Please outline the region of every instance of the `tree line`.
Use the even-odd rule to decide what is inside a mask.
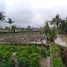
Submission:
[[[15,25],[11,25],[15,22],[10,18],[8,18],[7,22],[5,18],[6,18],[6,17],[4,12],[2,11],[0,11],[0,30],[2,28],[1,23],[5,22],[9,24],[9,27],[6,27],[7,30],[8,28],[11,32],[11,29],[14,33],[15,31],[16,26]]]
[[[51,21],[49,21],[52,26],[53,24],[55,28],[59,30],[57,31],[60,33],[67,33],[67,18],[64,19],[60,18],[59,14],[58,14],[54,17],[53,17]],[[3,11],[0,11],[0,26],[1,28],[1,23],[5,22],[9,24],[9,28],[10,32],[12,30],[14,33],[15,31],[16,26],[15,25],[11,25],[15,22],[10,18],[8,18],[7,22],[5,18],[6,18],[6,17]],[[6,29],[8,28],[7,26]]]
[[[60,18],[59,14],[58,14],[49,22],[54,25],[58,31],[58,33],[67,33],[67,17],[64,19]]]

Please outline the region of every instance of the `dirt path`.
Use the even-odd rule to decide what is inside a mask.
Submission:
[[[40,63],[41,67],[50,67],[51,66],[50,63],[50,57],[46,57],[48,58],[43,58]]]

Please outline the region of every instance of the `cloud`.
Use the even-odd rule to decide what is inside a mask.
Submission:
[[[46,20],[51,20],[56,14],[60,14],[61,17],[64,18],[67,16],[67,12],[66,14],[67,10],[67,3],[66,5],[67,1],[67,0],[61,0],[63,1],[59,0],[15,0],[17,1],[11,0],[6,0],[6,6],[7,4],[6,12],[7,16],[13,18],[13,19],[16,23],[17,26],[25,27],[29,25],[33,26],[34,27],[39,27],[43,25]]]
[[[6,12],[9,17],[13,18],[14,21],[15,19],[16,24],[19,26],[25,26],[30,24],[35,16],[35,13],[31,7],[27,5],[25,5],[19,4],[21,5],[17,4],[14,8],[10,8],[10,9],[6,11],[8,12]],[[24,6],[24,7],[23,8],[23,6]]]
[[[61,18],[63,18],[67,17],[67,12],[66,14],[67,10],[66,6],[60,6],[58,7],[54,7],[47,9],[48,8],[42,9],[38,9],[39,12],[42,17],[47,20],[50,20],[58,14],[59,14]]]
[[[8,16],[9,17],[13,18],[13,19],[16,23],[17,26],[26,27],[29,25],[33,26],[34,27],[38,25],[36,24],[40,24],[39,23],[38,19],[39,21],[37,14],[38,14],[37,10],[33,9],[29,3],[27,2],[24,3],[22,4],[23,3],[15,4],[15,6],[11,7],[10,8],[6,10],[6,12]]]
[[[5,0],[0,0],[0,11],[5,11],[6,7],[6,3]]]

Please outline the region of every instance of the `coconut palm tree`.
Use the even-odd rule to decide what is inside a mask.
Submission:
[[[61,19],[58,14],[52,19],[51,24],[54,24],[58,29],[60,22],[61,24]]]
[[[0,15],[0,22],[4,21],[5,20],[5,16],[3,12],[1,10]]]
[[[10,28],[9,26],[10,30],[11,30],[11,24],[15,22],[10,18],[9,17],[7,23],[9,23],[9,24]]]

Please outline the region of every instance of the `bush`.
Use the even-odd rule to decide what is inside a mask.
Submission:
[[[30,45],[32,46],[28,46],[16,45],[18,46],[14,45],[0,45],[0,67],[14,67],[13,59],[12,58],[12,53],[15,52],[17,53],[17,59],[19,63],[19,66],[22,67],[39,67],[40,66],[39,63],[42,58],[43,58],[46,53],[44,52],[46,52],[45,47],[34,46]]]

